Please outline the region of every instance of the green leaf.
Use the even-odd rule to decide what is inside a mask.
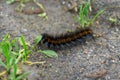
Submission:
[[[12,46],[16,45],[17,39],[19,38],[14,38],[11,42],[11,44]]]
[[[42,37],[41,35],[38,35],[35,40],[35,44],[37,44],[41,41]]]
[[[41,50],[37,52],[40,52],[48,56],[49,57],[58,57],[57,53],[55,51],[51,50]]]
[[[22,35],[19,39],[20,46],[21,44],[22,46],[27,44],[24,43],[26,43],[23,36]]]
[[[16,65],[21,59],[23,55],[23,54],[20,53],[22,51],[19,51],[19,55],[18,56],[15,62]]]
[[[39,17],[46,17],[47,15],[45,12],[43,13],[38,14]]]
[[[27,56],[29,49],[28,51],[28,47],[25,41],[25,39],[22,35],[20,38],[20,42],[24,49],[23,56],[24,54],[23,59],[23,61],[26,61]]]
[[[97,11],[99,12],[95,15],[91,21],[91,24],[93,24],[97,17],[101,15],[105,10],[104,8],[103,10]]]
[[[14,63],[11,67],[10,73],[9,76],[10,80],[18,80],[16,79],[17,75],[16,77],[17,73],[17,64]]]
[[[16,80],[20,80],[24,78],[30,74],[30,72],[26,72],[22,74],[16,78]]]
[[[83,6],[81,4],[80,9],[79,15],[81,21],[83,17],[83,8],[82,10]]]
[[[7,0],[7,4],[11,4],[15,2],[15,0]]]
[[[0,64],[5,68],[7,68],[6,64],[0,60]]]
[[[6,34],[4,38],[3,39],[4,41],[9,40],[10,36],[9,34]]]
[[[17,65],[15,63],[13,67],[13,72],[14,80],[16,79],[17,71]]]
[[[117,19],[115,18],[110,17],[109,20],[111,23],[117,23]]]
[[[24,37],[22,35],[20,38],[21,45],[22,45],[24,49],[26,54],[27,54],[28,50],[27,42],[26,42]]]
[[[11,51],[11,54],[15,55],[13,56],[18,56],[19,55],[19,51],[18,53],[13,51]]]
[[[25,39],[22,35],[20,38],[21,45],[24,47],[25,50],[28,48],[26,44]]]
[[[44,13],[45,10],[42,4],[38,2],[35,0],[33,0],[36,5],[40,7],[40,9],[44,10],[43,11]]]
[[[13,57],[11,57],[9,62],[10,66],[13,65],[13,64],[15,61]]]
[[[9,42],[5,42],[1,45],[3,46],[2,49],[3,54],[7,61],[8,63],[10,59],[10,46]]]
[[[90,0],[88,0],[87,4],[86,2],[84,9],[83,7],[83,13],[85,16],[89,16],[88,15],[90,4]]]

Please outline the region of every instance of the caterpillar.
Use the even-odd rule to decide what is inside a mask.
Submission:
[[[88,29],[77,30],[74,32],[69,33],[71,34],[60,35],[62,36],[56,36],[54,37],[48,34],[44,33],[42,34],[42,38],[41,43],[38,43],[41,44],[42,43],[43,44],[48,45],[46,46],[50,49],[55,49],[56,50],[68,48],[72,46],[75,46],[76,45],[85,43],[87,40],[94,39],[93,32],[92,30],[87,28]]]

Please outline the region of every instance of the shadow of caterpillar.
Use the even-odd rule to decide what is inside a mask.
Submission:
[[[88,29],[78,30],[74,31],[76,32],[72,32],[69,34],[62,35],[60,36],[56,36],[54,37],[45,33],[42,34],[42,39],[40,43],[38,44],[42,44],[41,43],[45,45],[48,45],[46,46],[50,49],[57,50],[68,48],[69,48],[76,45],[83,44],[87,41],[93,39],[94,39],[93,32],[92,30],[87,28]]]

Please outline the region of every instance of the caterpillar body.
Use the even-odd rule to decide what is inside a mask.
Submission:
[[[54,50],[58,49],[56,50],[62,49],[69,48],[73,46],[85,43],[87,40],[94,39],[93,32],[91,29],[87,28],[88,29],[77,30],[74,32],[69,33],[71,34],[67,34],[59,36],[52,36],[48,34],[44,33],[42,35],[42,39],[40,43],[41,45],[41,43],[47,45],[48,48],[51,49],[56,49]]]

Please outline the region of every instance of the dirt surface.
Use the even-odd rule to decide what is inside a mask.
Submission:
[[[99,10],[103,9],[107,6],[107,9],[104,14],[103,13],[99,19],[98,17],[98,19],[93,27],[91,27],[95,34],[102,34],[104,35],[100,37],[95,40],[96,41],[91,41],[87,42],[87,45],[84,45],[76,46],[72,48],[67,50],[63,50],[58,52],[58,58],[47,58],[43,55],[39,53],[32,53],[29,60],[34,61],[46,61],[46,63],[41,65],[42,64],[33,65],[31,66],[27,65],[23,65],[24,72],[25,71],[31,71],[30,75],[28,76],[28,80],[120,80],[120,0],[92,0],[91,8],[92,6],[91,16],[92,16]],[[64,33],[68,30],[73,31],[77,28],[76,22],[74,19],[75,14],[70,12],[69,9],[73,9],[75,7],[69,8],[68,7],[68,11],[66,7],[64,10],[65,3],[70,1],[68,0],[60,0],[62,1],[56,0],[38,0],[39,2],[43,4],[46,10],[48,16],[48,20],[44,20],[36,15],[37,14],[29,15],[22,13],[16,12],[15,9],[18,4],[19,3],[15,3],[10,5],[6,4],[6,0],[0,0],[0,38],[1,40],[6,33],[10,33],[13,37],[18,37],[16,36],[24,35],[27,41],[31,43],[33,42],[34,38],[38,35],[42,33],[47,33],[53,35],[58,35]],[[112,17],[117,18],[117,23],[116,25],[112,25],[109,21],[109,17]],[[81,0],[78,0],[77,2],[81,3],[85,3]],[[3,68],[0,68],[0,72],[1,70]],[[74,3],[76,0],[73,0]]]

